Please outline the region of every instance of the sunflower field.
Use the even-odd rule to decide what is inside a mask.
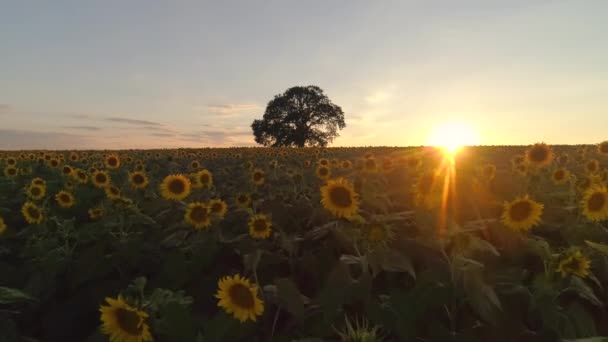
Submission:
[[[96,151],[0,151],[0,341],[367,341],[604,341],[608,331],[608,141],[595,145],[573,146],[495,146],[463,148],[453,155],[436,148],[256,148]]]

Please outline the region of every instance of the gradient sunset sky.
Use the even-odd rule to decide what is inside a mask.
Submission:
[[[0,11],[0,149],[143,148],[225,146],[254,146],[250,125],[254,118],[260,118],[269,99],[294,85],[319,85],[345,113],[347,126],[332,146],[405,145],[424,145],[435,126],[447,121],[463,122],[479,132],[480,144],[527,144],[542,141],[553,144],[597,143],[608,138],[608,0],[556,1],[542,0],[384,1],[328,0],[320,1],[3,1]]]

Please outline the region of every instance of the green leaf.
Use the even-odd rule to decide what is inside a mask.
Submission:
[[[191,341],[195,340],[196,333],[194,323],[191,315],[187,308],[177,303],[170,303],[164,307],[160,313],[161,314],[161,318],[158,324],[158,332],[167,337],[171,341]]]
[[[281,278],[274,281],[278,291],[278,296],[280,300],[284,302],[286,309],[296,317],[301,317],[304,313],[305,309],[303,301],[302,296],[294,282],[290,279],[286,278]]]
[[[0,304],[8,304],[27,301],[35,300],[36,299],[25,293],[20,290],[6,287],[0,287]]]
[[[589,246],[598,251],[606,255],[608,255],[608,245],[599,243],[592,242],[592,241],[585,240],[585,243]]]
[[[570,286],[563,291],[564,292],[569,291],[573,291],[578,294],[582,298],[588,300],[590,303],[599,307],[603,306],[603,304],[597,297],[591,288],[579,277],[573,276],[571,279]]]

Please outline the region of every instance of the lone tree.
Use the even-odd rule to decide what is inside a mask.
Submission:
[[[251,125],[256,142],[265,146],[277,147],[282,146],[294,146],[298,147],[311,146],[320,146],[324,147],[339,135],[337,130],[345,128],[344,114],[341,108],[330,101],[321,88],[312,85],[307,87],[298,86],[287,89],[283,94],[276,95],[268,104],[261,120],[255,120]]]

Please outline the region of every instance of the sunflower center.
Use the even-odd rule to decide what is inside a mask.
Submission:
[[[533,148],[530,152],[530,159],[535,162],[542,162],[546,160],[548,158],[549,152],[546,148],[542,147],[535,147],[537,148]]]
[[[105,183],[107,181],[107,177],[102,173],[100,173],[96,175],[95,180],[99,183]]]
[[[30,191],[31,195],[34,196],[39,196],[41,193],[41,189],[38,187],[32,187]]]
[[[116,319],[117,323],[121,329],[127,333],[132,336],[137,336],[141,334],[143,327],[141,323],[141,318],[136,311],[130,310],[123,308],[116,308]]]
[[[530,215],[532,211],[532,205],[527,201],[519,201],[511,206],[510,211],[510,216],[512,220],[517,221],[522,221],[528,218]]]
[[[138,184],[143,184],[145,180],[143,176],[144,175],[139,174],[135,174],[132,179],[134,183],[140,185]]]
[[[64,193],[60,194],[60,201],[64,203],[69,203],[70,201],[70,196]]]
[[[261,180],[262,178],[262,174],[260,173],[254,173],[253,178],[255,182],[256,180],[256,182]]]
[[[592,172],[596,171],[598,167],[596,162],[592,161],[587,164],[587,170],[591,172]]]
[[[229,295],[233,303],[239,307],[248,309],[253,308],[255,304],[254,299],[252,292],[248,286],[238,283],[231,286],[229,290]]]
[[[37,208],[33,207],[28,207],[27,210],[28,215],[32,218],[36,220],[36,219],[40,218],[40,212]]]
[[[209,183],[209,175],[205,174],[203,174],[200,176],[200,180],[201,184],[205,184]]]
[[[16,169],[12,168],[9,168],[8,170],[8,174],[11,175],[15,175],[16,173]]]
[[[594,212],[601,211],[604,207],[606,203],[606,197],[604,193],[596,192],[591,195],[588,200],[587,203],[588,210]]]
[[[346,208],[350,207],[352,205],[353,201],[351,196],[351,192],[347,189],[343,187],[333,187],[329,192],[329,196],[333,204],[339,207]]]
[[[112,157],[108,159],[108,165],[112,166],[113,167],[117,166],[118,162],[118,160],[116,158]]]
[[[554,177],[556,180],[560,180],[564,178],[565,174],[563,170],[559,170],[555,172]]]
[[[72,168],[66,167],[64,168],[63,169],[63,173],[66,174],[70,174],[72,170],[70,169]]]
[[[206,207],[200,206],[195,206],[197,207],[193,207],[190,214],[190,218],[195,222],[202,222],[206,220],[208,215],[208,210]]]
[[[260,232],[265,231],[267,228],[267,224],[265,220],[263,219],[258,219],[254,222],[253,226],[254,230]]]
[[[185,190],[185,185],[183,181],[179,179],[174,179],[176,180],[172,180],[168,185],[168,190],[173,193],[176,194],[180,194],[184,192]]]
[[[320,168],[319,173],[319,174],[323,176],[327,175],[329,170],[326,168]]]
[[[212,207],[212,211],[215,213],[218,213],[222,211],[223,205],[222,207],[221,203],[214,203]]]

